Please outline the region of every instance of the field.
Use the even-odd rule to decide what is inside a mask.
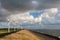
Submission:
[[[6,29],[0,29],[0,34],[3,33],[8,33],[8,30]],[[11,29],[10,28],[10,32],[13,32],[15,30]]]
[[[43,38],[41,37],[39,38],[35,35],[29,31],[28,30],[24,30],[16,32],[15,33],[13,29],[12,28],[9,34],[8,32],[5,28],[4,30],[0,30],[0,32],[2,32],[0,36],[0,40],[43,40]]]
[[[11,29],[9,33],[7,29],[0,29],[0,40],[56,40],[56,38],[55,38],[41,34],[42,33],[38,33],[34,31],[30,30],[20,30],[22,29],[15,31],[13,30],[15,29]]]

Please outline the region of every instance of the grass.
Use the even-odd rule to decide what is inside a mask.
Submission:
[[[8,29],[0,29],[0,34],[3,33],[8,33]],[[10,29],[10,32],[14,32],[14,29]]]
[[[27,30],[22,30],[20,31],[19,31],[15,33],[10,34],[1,38],[0,39],[1,40],[43,40],[41,36],[39,39],[37,35],[33,35],[35,34]],[[11,31],[13,31],[12,28]],[[5,31],[5,30],[4,29],[4,31]]]
[[[45,38],[50,40],[50,39],[51,38],[47,37],[44,38],[44,36],[39,34],[40,33],[32,32],[34,31],[24,30],[20,30],[16,32],[12,29],[11,29],[9,34],[7,31],[7,29],[1,29],[0,32],[2,34],[0,36],[0,40],[6,40],[4,39],[9,40],[44,40]],[[54,38],[52,39],[51,40],[56,40]],[[3,34],[1,32],[2,32],[6,32]],[[43,36],[43,37],[42,38],[42,36]]]

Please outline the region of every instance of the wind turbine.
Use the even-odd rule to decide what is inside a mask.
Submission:
[[[8,20],[8,32],[10,32],[10,24],[12,21],[14,25],[13,28],[14,26],[14,31],[16,31],[17,25],[16,25],[19,21],[20,19],[16,17],[18,16],[15,15],[11,15],[7,18]],[[18,17],[20,17],[19,15]]]
[[[10,19],[8,17],[8,32],[10,32]]]

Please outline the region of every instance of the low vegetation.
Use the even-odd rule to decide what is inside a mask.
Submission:
[[[43,38],[41,37],[39,37],[35,35],[31,32],[27,30],[20,30],[22,31],[18,31],[18,32],[7,35],[1,38],[0,39],[1,40],[43,40]]]

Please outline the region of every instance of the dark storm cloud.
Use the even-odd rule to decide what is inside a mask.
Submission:
[[[60,8],[60,0],[34,0],[38,2],[38,6],[35,5],[30,2],[35,1],[33,0],[0,0],[1,5],[0,6],[0,20],[4,20],[2,21],[6,20],[6,17],[11,14],[22,12],[30,10],[33,10],[35,8],[35,10],[40,10],[44,9],[53,8],[55,7]],[[34,5],[34,6],[33,7],[33,5]],[[36,6],[37,7],[35,7],[35,6]],[[16,13],[16,11],[17,11],[17,12]]]
[[[16,10],[20,11],[19,10],[21,11],[30,10],[34,8],[34,5],[33,7],[31,3],[30,5],[31,1],[34,1],[32,0],[1,0],[2,6],[6,9],[11,10],[9,11],[14,10],[12,11]],[[60,4],[60,0],[37,0],[35,1],[39,2],[39,6],[35,8],[38,10],[38,9],[42,9],[54,7],[60,7],[59,4]]]
[[[23,1],[25,0],[1,0],[2,6],[6,9],[11,10],[9,11],[14,10],[12,11],[17,10],[19,11],[20,9],[22,11],[31,9],[30,8],[30,6],[28,4],[28,0]]]

